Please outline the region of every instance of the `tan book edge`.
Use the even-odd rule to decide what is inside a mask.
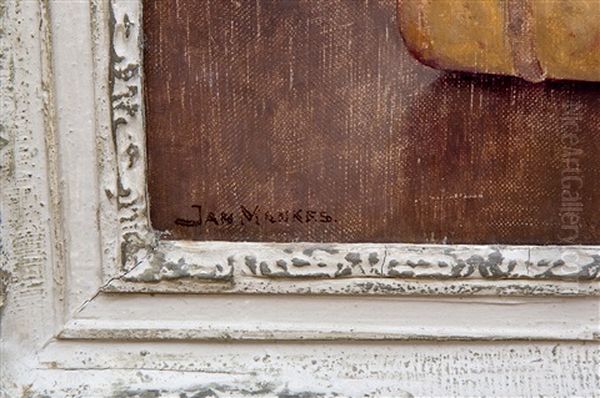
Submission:
[[[600,81],[600,0],[427,0],[398,0],[398,11],[401,33],[412,54],[422,63],[438,69],[518,76],[530,81],[537,82],[549,79]]]

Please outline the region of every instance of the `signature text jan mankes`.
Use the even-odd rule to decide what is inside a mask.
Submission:
[[[237,211],[210,211],[206,210],[200,205],[194,205],[190,206],[195,210],[195,216],[191,218],[176,218],[175,224],[186,227],[219,226],[224,226],[237,224],[244,225],[279,224],[300,224],[321,223],[325,224],[338,222],[335,218],[326,211],[321,210],[303,209],[296,209],[276,211],[263,210],[260,206],[248,207],[241,205]]]

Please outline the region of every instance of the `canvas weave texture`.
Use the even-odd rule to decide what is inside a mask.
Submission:
[[[144,5],[144,67],[151,224],[172,239],[258,241],[550,244],[600,243],[600,84],[551,81],[535,85],[516,78],[439,72],[422,65],[409,54],[399,33],[394,0],[268,0],[246,1],[201,0],[147,1]]]

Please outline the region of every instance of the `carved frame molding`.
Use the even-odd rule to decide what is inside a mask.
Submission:
[[[0,74],[6,84],[1,84],[0,141],[0,242],[0,396],[188,396],[221,390],[223,396],[319,395],[358,396],[359,392],[397,396],[400,388],[411,387],[416,395],[481,394],[480,383],[461,383],[481,376],[497,387],[490,394],[537,395],[577,391],[585,395],[597,385],[590,381],[600,337],[598,302],[598,247],[517,247],[342,244],[335,245],[165,241],[151,230],[147,217],[140,38],[140,0],[45,1],[9,1],[0,11]],[[444,368],[459,369],[445,384],[430,376]],[[563,369],[580,362],[579,379]],[[523,383],[506,383],[505,370]],[[546,361],[531,360],[533,354]]]

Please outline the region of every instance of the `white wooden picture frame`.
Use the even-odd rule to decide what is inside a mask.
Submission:
[[[317,396],[369,394],[391,396],[477,395],[480,390],[501,395],[569,393],[583,395],[596,393],[599,326],[600,246],[534,246],[205,242],[163,240],[151,227],[148,214],[143,92],[141,0],[12,1],[1,3],[2,42],[1,75],[2,105],[0,139],[2,199],[2,276],[0,329],[2,334],[1,397],[84,396]],[[484,389],[471,379],[478,373],[486,375],[489,385]],[[577,369],[566,375],[560,368],[578,360]],[[443,370],[444,366],[462,366],[462,373]]]

